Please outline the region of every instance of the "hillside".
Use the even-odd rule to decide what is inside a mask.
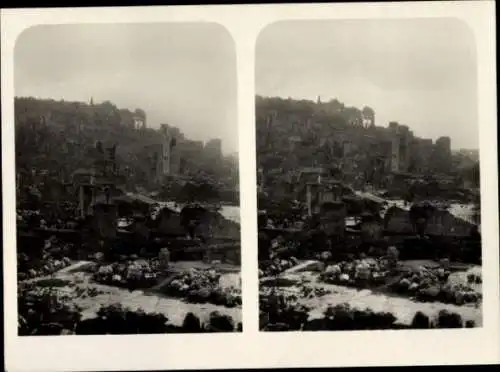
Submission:
[[[132,187],[139,186],[150,188],[154,177],[155,160],[161,140],[161,131],[149,128],[136,128],[135,122],[137,118],[146,122],[146,113],[139,108],[134,111],[118,108],[112,102],[95,103],[71,102],[29,98],[15,98],[16,167],[19,172],[29,173],[33,170],[44,171],[62,180],[68,180],[71,174],[78,169],[90,169],[96,160],[96,142],[101,141],[105,150],[116,144],[116,158],[119,171],[122,176],[126,177],[128,186]],[[230,188],[236,187],[238,181],[235,160],[230,158],[224,158],[219,162],[214,162],[204,152],[203,143],[186,139],[178,128],[174,128],[178,134],[176,150],[182,167],[182,173],[189,177],[197,176],[221,183]]]
[[[256,96],[256,132],[257,164],[259,175],[266,175],[266,184],[275,184],[290,177],[302,168],[321,167],[327,169],[331,174],[342,175],[343,179],[352,183],[360,178],[378,185],[390,172],[394,138],[398,137],[405,145],[404,154],[404,165],[400,157],[400,172],[414,173],[434,177],[442,173],[467,179],[477,187],[478,161],[470,158],[464,154],[452,155],[448,160],[446,151],[436,145],[446,138],[441,138],[434,143],[429,139],[418,138],[408,127],[392,121],[385,127],[376,125],[374,110],[369,107],[360,108],[348,107],[336,99],[327,102],[276,98]]]
[[[384,128],[375,127],[375,113],[371,108],[367,107],[360,109],[353,107],[347,107],[336,99],[325,103],[302,100],[271,98],[256,96],[256,120],[258,161],[259,167],[270,168],[285,168],[306,167],[324,165],[335,163],[342,157],[343,151],[342,141],[355,138],[355,142],[362,142],[364,136],[380,136]]]
[[[394,134],[395,128],[407,132],[411,146],[420,141],[433,141],[416,136],[408,126],[393,122],[387,123],[387,126],[376,126],[375,111],[369,107],[358,108],[346,106],[336,99],[326,102],[305,100],[285,99],[277,97],[268,97],[256,96],[256,126],[258,161],[260,166],[267,166],[273,168],[280,166],[287,168],[287,162],[299,166],[308,166],[331,163],[343,156],[343,142],[350,142],[351,148],[350,154],[362,158],[375,155],[384,155],[391,148],[386,146]],[[478,161],[478,157],[473,157],[464,150],[459,153],[453,154],[462,167],[469,167]]]

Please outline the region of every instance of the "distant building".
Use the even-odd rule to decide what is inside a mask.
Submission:
[[[161,124],[160,129],[162,135],[160,143],[154,146],[154,149],[156,161],[156,169],[157,179],[160,180],[165,176],[178,174],[180,170],[180,166],[181,160],[179,152],[177,149],[177,138],[171,134],[171,128],[166,124]]]
[[[411,159],[411,152],[410,147],[412,136],[412,134],[407,126],[399,126],[399,135],[400,139],[399,146],[399,171],[407,172],[409,168]]]
[[[170,127],[168,124],[162,123],[164,124],[160,124],[160,131],[164,136],[168,135]]]
[[[176,139],[167,134],[166,136],[165,134],[162,143],[162,159],[161,157],[162,165],[162,170],[163,175],[170,175],[177,174],[179,170],[180,160],[178,154],[176,150]]]
[[[400,147],[400,139],[397,135],[392,138],[391,145],[392,145],[391,150],[391,160],[390,165],[391,163],[391,171],[395,172],[399,172],[400,170],[400,151],[399,153]]]
[[[220,153],[221,151],[222,142],[221,139],[211,139],[205,144],[205,148],[214,150],[215,152]]]
[[[413,138],[410,148],[411,150],[411,158],[409,170],[414,173],[427,174],[430,170],[431,156],[433,152],[433,143],[432,139]]]
[[[433,171],[440,173],[447,173],[451,170],[452,164],[451,141],[450,137],[441,137],[436,140],[432,157],[431,161],[433,166]]]
[[[407,172],[410,167],[412,154],[411,151],[411,147],[413,136],[413,134],[406,125],[400,125],[396,122],[390,122],[389,125],[390,134],[392,138],[391,171],[396,172]]]
[[[150,166],[150,171],[152,175],[154,175],[155,179],[160,183],[163,178],[163,172],[162,149],[162,144],[152,144],[154,145],[145,146],[143,150],[143,157],[144,161],[148,161]]]
[[[444,152],[443,153],[451,155],[451,141],[450,137],[441,137],[437,139],[435,144],[437,148]]]
[[[373,109],[369,107],[365,106],[362,111],[362,116],[363,126],[366,128],[374,127],[375,125],[375,113]]]
[[[134,111],[133,116],[133,124],[135,129],[145,129],[146,127],[146,115],[145,111],[139,108]]]
[[[134,116],[133,121],[134,119],[134,129],[140,129],[145,128],[146,125],[145,118],[144,118],[140,116]]]
[[[191,141],[193,149],[194,149],[200,153],[201,153],[204,147],[203,141]]]
[[[308,182],[306,185],[306,201],[308,209],[308,213],[310,216],[319,213],[321,210],[321,206],[326,203],[342,202],[343,188],[341,183],[336,181],[326,181],[322,182],[320,181],[318,182]]]
[[[383,159],[384,161],[384,170],[385,172],[390,171],[391,167],[392,149],[392,140],[388,140],[384,139],[386,140],[382,140],[379,146],[379,157]]]
[[[221,139],[210,139],[205,145],[205,149],[209,156],[218,159],[222,158],[222,143]]]
[[[182,136],[182,134],[179,128],[175,127],[169,127],[169,133],[171,137],[178,139]]]
[[[390,122],[388,126],[389,130],[394,133],[396,133],[398,129],[399,125],[397,122]]]
[[[478,162],[479,160],[479,151],[474,149],[461,149],[457,152],[460,154],[474,162]]]

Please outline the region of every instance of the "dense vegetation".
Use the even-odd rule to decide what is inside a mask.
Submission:
[[[344,330],[371,330],[394,329],[418,329],[441,328],[471,328],[476,326],[472,320],[464,321],[460,315],[443,310],[439,311],[433,319],[420,312],[416,313],[411,324],[400,324],[391,312],[377,312],[370,309],[356,309],[345,303],[329,307],[323,312],[323,318],[309,319],[310,308],[300,304],[283,295],[272,294],[265,296],[261,295],[260,306],[260,330],[265,331],[294,331],[301,330],[305,331]]]

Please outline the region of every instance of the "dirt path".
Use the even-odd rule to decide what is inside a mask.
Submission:
[[[191,312],[198,316],[201,321],[208,321],[210,313],[214,311],[231,316],[236,324],[242,321],[242,312],[241,307],[229,308],[211,304],[193,304],[184,302],[180,299],[172,298],[151,292],[156,288],[160,288],[168,283],[177,273],[194,268],[209,268],[213,266],[197,262],[179,262],[172,265],[175,272],[166,278],[151,290],[139,290],[131,291],[122,288],[91,282],[89,274],[77,271],[90,262],[82,261],[73,264],[51,275],[30,279],[23,282],[33,282],[50,278],[55,278],[69,281],[78,287],[87,289],[94,288],[103,292],[95,297],[84,296],[76,297],[75,288],[69,286],[54,288],[58,291],[74,296],[71,301],[82,307],[82,318],[91,318],[95,316],[100,307],[117,303],[134,310],[141,308],[146,312],[156,312],[164,314],[169,319],[168,323],[177,326],[181,326],[187,313]],[[225,265],[226,273],[222,276],[230,276],[239,275],[240,267]],[[217,266],[216,266],[216,270],[223,271]]]
[[[140,308],[146,312],[155,312],[164,314],[169,320],[168,323],[177,326],[181,326],[187,313],[191,312],[200,318],[201,321],[208,321],[211,312],[215,311],[231,316],[236,324],[242,320],[242,314],[241,307],[229,308],[211,304],[193,304],[184,302],[180,299],[172,298],[151,293],[140,290],[129,291],[129,290],[111,286],[90,282],[89,277],[82,273],[69,273],[59,275],[56,277],[74,282],[77,282],[77,286],[81,288],[95,288],[104,292],[94,297],[82,296],[73,298],[72,301],[82,308],[82,318],[91,318],[95,316],[100,307],[113,304],[118,303],[135,311]],[[75,288],[65,287],[55,289],[61,292],[69,294],[74,294]]]
[[[241,267],[237,265],[234,265],[222,263],[213,264],[207,263],[200,261],[178,261],[176,262],[171,262],[169,267],[173,270],[181,272],[182,271],[187,271],[194,268],[195,269],[203,270],[210,269],[214,269],[220,272],[230,272],[235,273],[241,271]]]

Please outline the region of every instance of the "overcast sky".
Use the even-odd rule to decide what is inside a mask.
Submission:
[[[474,37],[465,24],[452,19],[425,19],[407,20],[371,20],[291,21],[275,23],[262,31],[257,42],[256,89],[259,95],[314,99],[319,95],[323,101],[336,98],[343,103],[361,108],[366,104],[375,110],[377,125],[387,126],[389,121],[396,121],[410,126],[417,136],[435,139],[440,136],[451,136],[452,148],[478,148],[476,56]]]
[[[121,108],[142,108],[147,112],[148,127],[159,127],[159,123],[167,123],[179,127],[189,139],[205,140],[221,137],[224,153],[238,151],[236,92],[236,59],[234,42],[225,29],[215,24],[191,23],[165,24],[107,25],[71,25],[39,26],[26,30],[18,39],[15,51],[15,96],[33,96],[45,98],[86,101],[93,97],[95,102],[109,100]]]

